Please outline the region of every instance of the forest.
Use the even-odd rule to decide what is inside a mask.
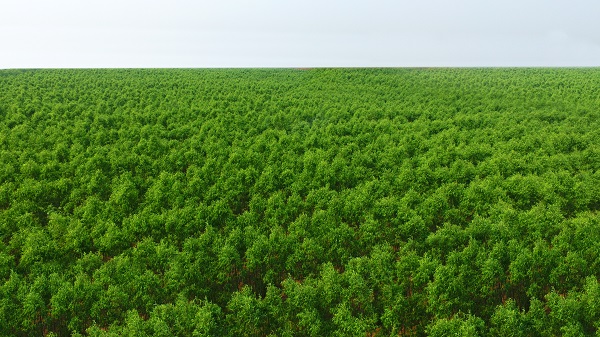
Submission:
[[[62,69],[0,70],[0,336],[600,336],[600,68],[394,68],[385,69]]]

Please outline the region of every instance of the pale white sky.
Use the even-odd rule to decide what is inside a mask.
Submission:
[[[303,67],[358,66],[362,67],[463,66],[600,66],[600,0],[453,0],[364,0],[291,0],[215,0],[209,1],[171,0],[167,1],[147,0],[0,0],[0,68],[97,67]]]

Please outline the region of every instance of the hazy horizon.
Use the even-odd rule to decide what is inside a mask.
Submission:
[[[480,1],[464,0],[450,3],[439,0],[431,0],[415,3],[404,1],[336,1],[321,2],[313,0],[286,2],[261,0],[250,3],[239,1],[222,1],[218,3],[183,1],[86,1],[60,0],[52,2],[7,0],[0,14],[0,36],[3,42],[0,52],[0,68],[192,68],[389,67],[600,67],[600,21],[596,17],[600,9],[600,3],[589,1],[509,1],[485,4]]]

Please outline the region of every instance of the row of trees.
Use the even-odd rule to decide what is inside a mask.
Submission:
[[[401,69],[219,70],[8,70],[0,72],[0,320],[0,335],[162,335],[199,336],[446,335],[550,336],[561,335],[594,335],[600,323],[600,235],[597,213],[600,208],[600,121],[598,112],[600,72],[596,69]]]

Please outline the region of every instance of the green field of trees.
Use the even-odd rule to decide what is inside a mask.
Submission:
[[[600,322],[600,69],[486,69],[175,69],[1,70],[0,78],[0,336],[478,336],[599,336]]]

